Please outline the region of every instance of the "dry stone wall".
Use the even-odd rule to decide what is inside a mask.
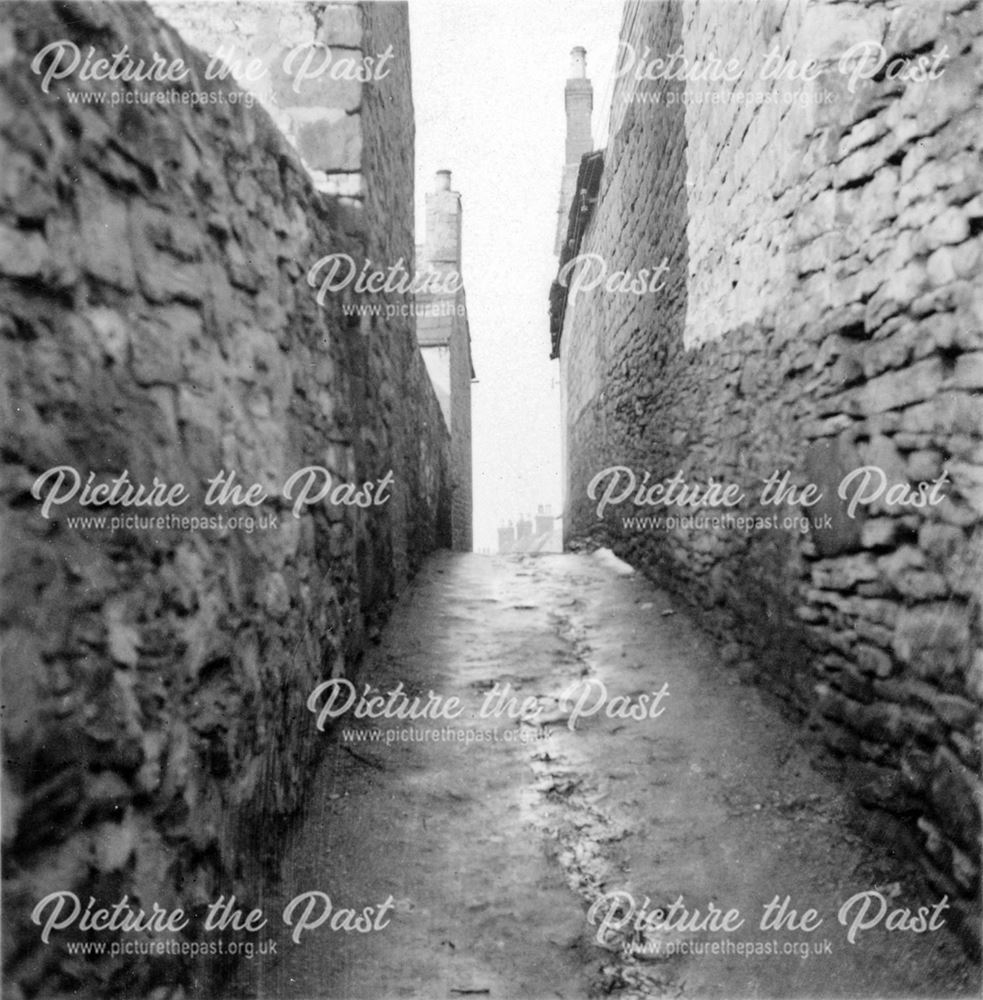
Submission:
[[[320,742],[304,700],[321,677],[351,672],[385,609],[430,549],[449,544],[449,440],[409,319],[345,316],[348,292],[318,302],[304,275],[329,250],[391,262],[413,255],[412,113],[405,6],[356,12],[366,44],[394,50],[393,73],[361,90],[361,201],[347,204],[318,194],[296,152],[260,108],[233,102],[235,84],[205,78],[206,56],[192,50],[142,4],[23,3],[0,9],[0,323],[3,335],[3,731],[4,926],[28,929],[34,904],[55,890],[200,914],[205,904],[231,892],[247,908],[291,814],[302,807]],[[42,945],[37,934],[4,938],[5,996],[168,996],[217,991],[179,957],[107,957],[97,962],[101,985],[59,944]],[[54,80],[45,94],[29,64],[36,53],[61,38],[99,51],[184,58],[196,78],[173,88],[217,95],[212,102],[162,104],[97,98],[162,88],[116,81]],[[108,484],[126,471],[132,483],[183,484],[189,498],[179,509],[82,507],[79,495],[43,514],[37,479],[56,466]],[[294,472],[322,466],[339,482],[372,483],[378,504],[365,509],[325,500],[294,513],[282,489]],[[267,496],[256,508],[205,503],[206,482],[224,470]],[[125,515],[208,518],[204,524],[122,522]],[[112,527],[71,521],[76,515],[120,515]],[[228,518],[252,517],[233,530]]]
[[[973,0],[933,3],[629,3],[621,37],[641,64],[679,52],[689,68],[734,60],[730,80],[623,73],[616,84],[600,194],[580,248],[618,270],[666,267],[658,291],[639,295],[584,289],[568,298],[560,351],[567,425],[568,542],[596,538],[690,600],[721,639],[725,662],[753,669],[814,728],[855,788],[867,827],[921,861],[927,878],[953,901],[953,920],[973,948],[978,935],[980,714],[983,692],[983,290],[979,277],[983,256],[983,6]],[[747,498],[730,515],[809,515],[809,529],[643,523],[625,517],[685,513],[622,502],[599,516],[587,488],[598,472],[620,464],[652,484],[681,472],[687,483],[738,482]],[[889,484],[943,483],[922,507],[867,498],[850,512],[836,491],[852,469],[879,468]],[[814,482],[823,498],[810,509],[761,506],[759,495],[766,477],[786,470],[798,488]],[[760,75],[772,50],[778,66],[809,65],[813,80]],[[859,71],[840,57],[866,39],[880,46]]]
[[[404,53],[397,57],[391,29],[394,22],[407,19],[406,3],[364,4],[349,0],[331,3],[305,2],[270,3],[262,0],[156,0],[150,5],[161,18],[178,28],[183,38],[206,54],[213,78],[233,81],[256,98],[302,158],[318,190],[358,201],[367,191],[364,164],[366,125],[375,142],[382,138],[361,115],[372,112],[371,93],[376,84],[388,79],[390,86],[409,77],[409,62]],[[412,123],[412,114],[393,133],[401,138]],[[404,156],[413,147],[404,146]]]

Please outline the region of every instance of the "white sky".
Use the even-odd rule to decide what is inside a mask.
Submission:
[[[617,0],[409,0],[416,139],[417,242],[424,241],[423,201],[439,168],[452,170],[452,187],[461,193],[463,210],[462,267],[468,302],[474,364],[479,383],[472,386],[474,473],[475,549],[497,550],[497,525],[548,502],[558,514],[561,504],[558,363],[549,361],[548,292],[557,269],[553,251],[565,138],[564,90],[573,46],[587,48],[587,68],[594,85],[594,147],[604,147],[611,77],[623,5]]]

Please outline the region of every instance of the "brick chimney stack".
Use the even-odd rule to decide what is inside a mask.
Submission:
[[[436,173],[434,190],[426,195],[426,223],[425,250],[426,258],[437,271],[461,270],[461,198],[459,193],[451,190],[451,171],[441,170]]]
[[[565,86],[565,104],[567,121],[566,142],[566,164],[579,163],[583,154],[594,151],[591,130],[591,117],[593,106],[593,88],[590,80],[586,78],[586,49],[578,46],[571,51],[571,62],[570,75]]]
[[[593,88],[590,80],[586,78],[586,50],[578,45],[571,52],[571,68],[565,87],[565,103],[567,124],[566,133],[565,160],[562,175],[554,253],[560,255],[566,238],[568,215],[575,191],[581,158],[585,154],[593,152],[593,143],[591,129],[591,117],[593,106]]]
[[[428,308],[416,318],[417,339],[450,435],[451,482],[450,511],[452,546],[455,551],[472,551],[472,466],[471,383],[475,376],[471,355],[470,334],[464,289],[453,291],[422,292],[416,294],[416,303]],[[451,170],[441,170],[436,173],[434,187],[425,197],[425,245],[417,249],[422,271],[432,270],[444,275],[461,272],[462,234],[462,205],[460,192],[452,190]]]

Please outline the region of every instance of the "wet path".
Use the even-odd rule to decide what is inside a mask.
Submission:
[[[321,772],[312,780],[310,809],[289,846],[281,885],[267,910],[314,889],[330,895],[333,914],[348,907],[381,925],[369,934],[331,929],[329,920],[294,943],[283,930],[276,960],[254,960],[255,995],[303,998],[489,997],[520,998],[615,996],[973,996],[973,978],[949,934],[866,930],[850,945],[836,911],[853,894],[876,888],[893,907],[931,905],[903,874],[871,856],[844,824],[846,804],[839,789],[811,768],[790,724],[716,661],[714,649],[666,595],[596,556],[487,557],[442,555],[429,563],[397,610],[358,677],[388,694],[401,683],[407,699],[437,694],[428,719],[355,719],[351,710],[336,722]],[[817,930],[759,929],[763,907],[777,895],[824,918]],[[673,919],[689,923],[681,933],[653,925],[636,933],[624,918],[628,898],[650,913],[681,898]],[[737,909],[742,926],[721,930],[722,913]],[[458,718],[432,718],[438,709],[453,715],[452,697],[459,699]],[[582,717],[570,728],[570,707],[580,703]],[[559,695],[578,684],[565,705]]]

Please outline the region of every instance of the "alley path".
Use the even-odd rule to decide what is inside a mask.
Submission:
[[[401,682],[407,695],[457,696],[466,710],[454,721],[341,718],[336,724],[323,766],[311,782],[309,811],[290,843],[280,886],[267,910],[315,888],[329,894],[333,907],[376,907],[392,896],[384,928],[366,934],[331,931],[327,922],[294,944],[283,928],[276,958],[248,964],[256,997],[311,998],[574,998],[598,995],[700,997],[930,996],[973,995],[973,978],[950,934],[863,930],[851,945],[836,911],[853,893],[878,888],[893,907],[930,905],[912,881],[869,853],[845,824],[846,802],[839,788],[811,768],[794,729],[755,689],[743,685],[716,660],[714,648],[668,596],[598,555],[499,557],[442,554],[429,562],[362,667],[359,678],[388,693]],[[735,932],[707,929],[678,934],[653,929],[634,939],[616,927],[598,944],[597,925],[606,913],[616,926],[620,915],[603,897],[619,889],[650,910],[683,897],[686,910],[738,909],[746,922]],[[556,698],[578,680],[585,710],[597,704],[602,681],[615,715],[615,696],[649,697],[646,719],[608,717],[603,709],[570,725]],[[725,940],[808,947],[819,955],[654,954],[654,949],[686,941],[685,949]],[[777,894],[800,912],[813,907],[824,921],[815,931],[759,931],[761,909]],[[480,709],[497,683],[524,697],[538,696],[539,728]],[[397,736],[408,729],[431,731],[426,743]]]

